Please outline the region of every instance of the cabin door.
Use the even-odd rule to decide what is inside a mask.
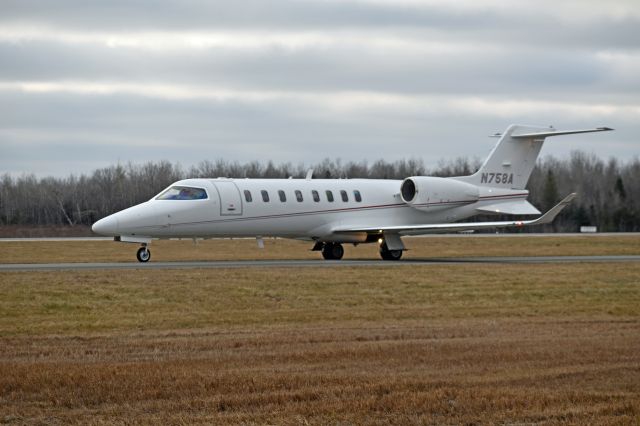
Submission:
[[[214,184],[218,192],[220,200],[220,215],[242,215],[242,202],[239,190],[234,182],[230,181],[216,181]]]

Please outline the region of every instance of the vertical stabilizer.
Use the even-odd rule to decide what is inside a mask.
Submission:
[[[571,134],[596,132],[614,130],[606,127],[582,130],[558,131],[553,128],[517,125],[511,125],[506,130],[484,163],[476,173],[470,176],[459,177],[455,179],[476,185],[502,188],[507,189],[524,189],[528,181],[546,137]]]

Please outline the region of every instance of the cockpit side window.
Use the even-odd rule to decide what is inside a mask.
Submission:
[[[208,198],[207,193],[204,189],[200,188],[179,186],[172,186],[155,198],[158,200],[200,200]]]

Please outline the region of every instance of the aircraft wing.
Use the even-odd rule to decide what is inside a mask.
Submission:
[[[536,219],[525,221],[505,221],[487,222],[465,223],[424,224],[381,227],[347,228],[340,228],[332,230],[335,233],[349,233],[356,232],[379,233],[387,232],[390,233],[407,233],[411,234],[430,233],[439,233],[469,231],[473,230],[505,228],[517,228],[526,226],[546,224],[551,223],[562,210],[576,197],[576,193],[572,193],[566,197],[559,203],[543,215]]]

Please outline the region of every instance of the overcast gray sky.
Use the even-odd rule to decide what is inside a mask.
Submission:
[[[356,160],[422,158],[428,167],[441,160],[460,156],[484,158],[496,141],[487,137],[513,123],[551,125],[562,129],[608,125],[617,132],[552,139],[542,153],[563,156],[576,149],[625,160],[640,155],[640,6],[639,0],[486,0],[279,0],[204,1],[200,0],[40,0],[2,0],[0,18],[0,173],[62,176],[87,172],[112,164],[166,159],[186,166],[220,158],[233,161],[274,160],[278,162],[314,163],[326,157]]]

